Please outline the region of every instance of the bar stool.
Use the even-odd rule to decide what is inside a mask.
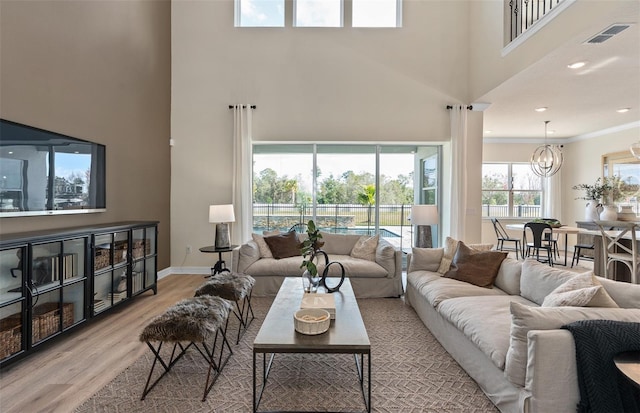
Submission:
[[[587,257],[582,255],[582,250],[593,250],[595,249],[593,244],[576,244],[574,247],[574,251],[571,266],[573,269],[574,263],[578,264],[581,257],[584,259],[587,259],[592,261],[595,259],[592,257]]]
[[[213,277],[198,288],[195,293],[196,297],[209,295],[223,298],[235,303],[235,307],[232,312],[235,315],[239,322],[236,344],[238,344],[242,334],[246,331],[252,321],[255,317],[251,305],[251,300],[252,290],[255,283],[255,279],[249,275],[233,272],[219,274]]]
[[[631,272],[630,281],[634,284],[638,283],[637,271],[640,258],[638,254],[636,238],[636,232],[638,225],[632,222],[616,221],[595,221],[602,235],[605,271],[604,272],[605,278],[610,278],[609,268],[609,264],[613,262],[620,262],[627,266]],[[621,241],[628,233],[630,236],[631,246],[626,245]],[[616,228],[616,230],[608,230],[605,228]]]
[[[146,343],[155,356],[140,400],[144,400],[146,396],[186,352],[192,346],[201,354],[209,366],[202,399],[204,401],[227,362],[233,352],[226,337],[226,331],[231,303],[219,297],[204,296],[185,299],[170,307],[162,314],[153,319],[143,330],[139,336],[139,340]],[[151,384],[153,373],[158,361],[165,371]],[[165,342],[174,344],[169,356],[165,350],[163,359],[161,351]],[[225,344],[228,351],[224,360]]]

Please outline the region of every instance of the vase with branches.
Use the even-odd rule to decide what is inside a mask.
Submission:
[[[328,255],[321,249],[324,244],[321,240],[322,236],[319,229],[317,229],[313,220],[309,220],[307,224],[307,238],[300,244],[300,248],[303,260],[299,268],[304,268],[305,270],[302,276],[305,292],[316,292],[320,281],[316,260],[317,256],[324,256],[326,266],[328,263]]]

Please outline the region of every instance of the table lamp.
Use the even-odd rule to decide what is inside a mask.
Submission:
[[[432,248],[432,238],[431,225],[438,224],[439,222],[438,210],[436,205],[413,205],[411,208],[411,223],[416,226],[415,246],[421,248]]]
[[[232,204],[227,204],[223,205],[210,205],[209,210],[209,223],[216,223],[215,247],[216,249],[229,248],[230,246],[229,229],[228,222],[235,222],[234,208]]]

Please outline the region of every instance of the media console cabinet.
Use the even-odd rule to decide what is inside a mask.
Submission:
[[[129,221],[89,226],[10,234],[3,234],[0,238],[0,368],[30,354],[41,345],[130,299],[148,290],[157,293],[157,221]]]

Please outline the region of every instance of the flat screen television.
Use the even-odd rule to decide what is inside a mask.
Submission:
[[[106,210],[105,146],[80,139],[6,120],[0,119],[0,217],[4,217],[101,212]]]

